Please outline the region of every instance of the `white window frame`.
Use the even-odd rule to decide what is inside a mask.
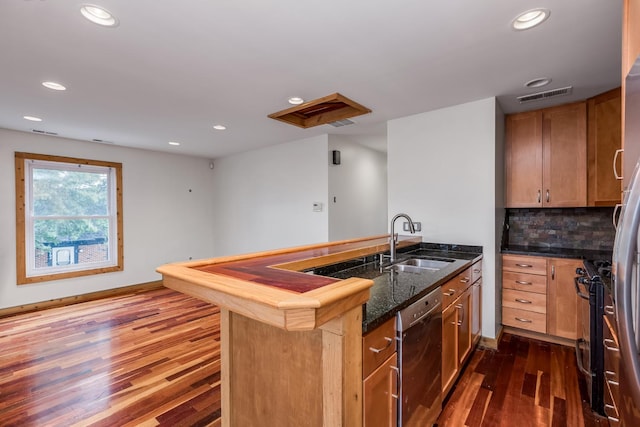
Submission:
[[[16,153],[16,179],[17,257],[18,284],[23,284],[117,271],[123,270],[122,201],[122,165],[118,163],[25,153]],[[75,171],[80,170],[95,173],[108,173],[108,211],[106,215],[77,216],[57,216],[35,217],[33,209],[32,178],[34,169],[49,169]],[[35,267],[35,252],[34,221],[45,218],[53,220],[58,219],[107,219],[109,223],[108,250],[108,259],[104,261],[88,262],[61,266]]]

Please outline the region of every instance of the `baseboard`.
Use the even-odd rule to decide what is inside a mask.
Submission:
[[[162,281],[158,280],[134,285],[94,292],[75,296],[56,299],[30,304],[0,309],[0,318],[52,308],[70,305],[119,295],[151,290],[164,287]]]
[[[569,347],[575,347],[575,340],[534,332],[508,326],[504,326],[503,331],[510,334],[521,336],[527,338],[534,339],[555,344],[557,344]]]
[[[499,325],[498,333],[497,334],[496,338],[490,338],[482,336],[479,343],[479,346],[485,348],[496,350],[498,349],[498,345],[502,336],[504,329],[502,325]]]

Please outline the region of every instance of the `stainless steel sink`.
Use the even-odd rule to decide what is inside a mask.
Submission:
[[[412,258],[387,267],[388,269],[400,272],[419,273],[430,271],[437,271],[449,265],[449,264],[455,260],[443,259],[434,259]]]

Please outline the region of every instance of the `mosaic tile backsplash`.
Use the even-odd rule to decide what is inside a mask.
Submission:
[[[602,250],[612,250],[615,236],[615,230],[612,223],[613,208],[607,207],[597,207],[593,208],[526,209],[506,209],[505,222],[509,227],[505,227],[504,244],[511,245],[579,249]]]

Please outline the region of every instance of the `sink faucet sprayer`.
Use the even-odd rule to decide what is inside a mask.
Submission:
[[[410,233],[415,234],[415,229],[414,224],[412,220],[408,215],[403,213],[399,213],[392,218],[390,226],[390,261],[393,262],[396,260],[396,251],[397,237],[394,231],[394,224],[396,220],[400,217],[405,217],[408,221]]]

